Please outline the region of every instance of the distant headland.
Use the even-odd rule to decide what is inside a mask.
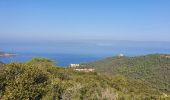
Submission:
[[[4,52],[0,52],[0,57],[7,57],[16,56],[18,54],[8,53]]]

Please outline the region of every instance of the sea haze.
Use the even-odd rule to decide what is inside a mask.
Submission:
[[[20,62],[24,62],[34,57],[42,57],[42,58],[46,57],[58,62],[58,65],[62,66],[66,66],[72,63],[77,63],[88,62],[97,60],[102,59],[106,57],[115,56],[121,53],[122,53],[127,56],[138,56],[143,55],[156,53],[163,54],[170,54],[170,42],[146,42],[126,41],[89,41],[83,40],[85,41],[65,41],[53,42],[51,41],[43,43],[44,42],[38,43],[39,42],[33,43],[28,42],[8,43],[1,43],[1,47],[0,49],[1,51],[10,52],[18,54],[17,56],[13,57],[6,57],[0,58],[0,61],[7,63],[14,61]]]

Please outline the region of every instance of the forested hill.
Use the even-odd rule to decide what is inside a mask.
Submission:
[[[112,57],[101,60],[94,62],[87,63],[81,64],[81,67],[88,67],[93,68],[98,72],[99,72],[112,75],[120,74],[126,76],[127,78],[134,79],[139,79],[143,81],[148,85],[154,88],[156,88],[160,90],[165,92],[170,93],[170,55],[153,54],[151,55],[142,56],[134,57]]]
[[[132,80],[128,79],[122,75],[117,75],[111,76],[105,75],[95,72],[80,72],[75,70],[71,68],[66,68],[55,66],[55,62],[52,61],[46,58],[35,58],[31,60],[24,63],[18,63],[2,64],[0,73],[0,100],[166,100],[170,99],[170,95],[155,89],[138,80]]]

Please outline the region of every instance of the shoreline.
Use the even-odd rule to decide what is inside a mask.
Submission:
[[[0,57],[6,57],[17,56],[17,54],[3,53],[5,54],[0,54]]]

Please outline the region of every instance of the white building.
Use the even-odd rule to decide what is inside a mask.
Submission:
[[[69,67],[71,68],[75,68],[81,66],[78,64],[70,64]]]
[[[96,69],[88,68],[84,68],[80,69],[75,69],[76,71],[85,72],[94,72],[95,70]]]
[[[119,54],[118,57],[124,57],[124,54]]]

